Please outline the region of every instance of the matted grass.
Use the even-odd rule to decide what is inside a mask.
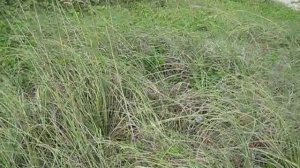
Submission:
[[[169,0],[162,3],[141,1],[125,5],[97,6],[80,9],[65,8],[57,4],[53,4],[47,9],[36,7],[29,10],[21,5],[14,15],[7,16],[5,21],[10,29],[3,31],[0,52],[0,167],[277,167],[299,167],[300,161],[299,120],[300,58],[300,13],[271,2],[250,1],[220,1],[216,0],[190,1],[177,1]]]

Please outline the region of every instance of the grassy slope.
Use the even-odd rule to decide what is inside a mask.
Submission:
[[[129,7],[119,6],[100,6],[91,8],[88,12],[80,13],[55,7],[48,11],[43,9],[24,11],[20,10],[18,15],[8,19],[11,29],[9,34],[3,34],[0,59],[0,152],[0,166],[8,167],[161,167],[296,167],[300,164],[299,117],[300,75],[299,77],[300,14],[291,10],[273,3],[254,1],[242,1],[196,0],[194,1],[168,1],[165,7],[160,7],[154,2],[140,2]]]

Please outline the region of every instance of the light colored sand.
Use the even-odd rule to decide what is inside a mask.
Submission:
[[[289,6],[298,10],[300,10],[300,0],[277,0],[287,5],[288,6]]]

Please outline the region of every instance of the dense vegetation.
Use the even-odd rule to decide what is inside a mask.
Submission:
[[[83,1],[39,1],[19,1],[9,4],[5,0],[1,2],[0,39],[0,167],[196,167],[255,167],[298,168],[300,163],[300,113],[300,13],[269,1],[248,0],[190,0],[144,1],[132,1],[103,3],[97,0],[87,4]]]

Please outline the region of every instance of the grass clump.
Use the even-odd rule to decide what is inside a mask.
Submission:
[[[46,8],[35,8],[27,10],[20,5],[15,14],[5,15],[1,26],[6,28],[1,30],[0,87],[0,167],[287,167],[296,168],[300,165],[299,118],[299,39],[299,13],[273,3],[256,1],[208,1],[164,1],[163,7],[156,2],[142,1],[125,5],[89,6],[88,10],[79,12],[74,8],[65,8],[58,3]]]

